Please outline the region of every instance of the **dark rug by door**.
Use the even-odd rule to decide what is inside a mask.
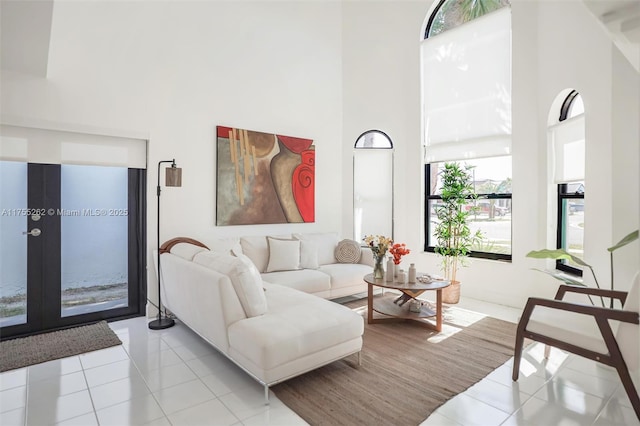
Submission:
[[[508,360],[513,355],[516,329],[516,324],[451,307],[445,310],[443,333],[438,334],[411,322],[406,322],[365,325],[362,364],[359,368],[355,355],[276,385],[272,389],[277,397],[311,425],[418,425],[428,417],[435,409],[454,396],[462,392]]]
[[[48,361],[115,346],[122,343],[115,333],[110,328],[105,320],[95,324],[83,326],[0,342],[0,372],[19,368]]]

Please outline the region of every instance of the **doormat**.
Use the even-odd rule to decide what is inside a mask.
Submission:
[[[66,357],[123,344],[104,320],[99,323],[10,340],[0,342],[0,372],[24,367]]]

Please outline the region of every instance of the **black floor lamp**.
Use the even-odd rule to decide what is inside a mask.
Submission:
[[[165,186],[170,187],[181,187],[181,181],[182,169],[176,167],[175,159],[171,160],[161,161],[158,164],[157,199],[157,269],[158,292],[158,315],[156,320],[151,321],[148,325],[149,329],[156,330],[165,329],[171,327],[176,324],[172,318],[163,317],[162,310],[161,296],[160,261],[160,197],[161,193],[160,176],[161,164],[166,163],[171,163],[171,167],[165,169],[166,175]]]

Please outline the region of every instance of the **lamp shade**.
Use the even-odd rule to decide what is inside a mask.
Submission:
[[[182,187],[182,169],[175,166],[175,164],[170,167],[166,169],[166,178],[165,185],[168,187]]]

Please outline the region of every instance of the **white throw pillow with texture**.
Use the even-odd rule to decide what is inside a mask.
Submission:
[[[267,238],[269,249],[269,260],[266,272],[271,272],[292,270],[296,270],[300,269],[300,241],[296,240],[284,240],[268,237]]]

